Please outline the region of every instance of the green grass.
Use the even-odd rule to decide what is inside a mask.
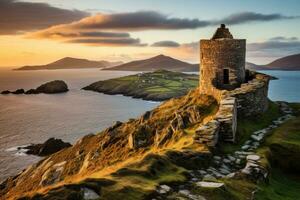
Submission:
[[[288,121],[278,128],[274,130],[272,134],[266,141],[263,147],[258,150],[259,154],[264,157],[264,161],[267,165],[272,166],[271,174],[267,185],[262,183],[258,185],[259,190],[256,196],[256,199],[261,200],[293,200],[300,199],[300,162],[299,164],[300,156],[300,117],[298,113],[298,117]],[[291,106],[295,109],[300,109],[300,104],[292,104]]]
[[[265,184],[261,183],[258,187],[258,191],[256,195],[256,199],[259,200],[295,200],[300,199],[300,177],[299,175],[297,176],[284,173],[280,170],[278,169],[274,169],[271,171],[271,175],[269,179],[269,183]]]
[[[189,90],[198,87],[198,75],[192,74],[187,74],[178,72],[174,72],[163,70],[158,70],[158,71],[140,74],[133,75],[117,78],[101,81],[94,83],[84,88],[87,90],[91,90],[108,94],[122,94],[144,99],[149,100],[166,100],[174,97],[178,97],[187,94]]]
[[[231,153],[237,150],[243,145],[246,140],[248,140],[253,132],[261,129],[265,128],[272,123],[272,121],[280,117],[281,113],[279,107],[276,103],[270,101],[269,107],[267,111],[263,114],[262,115],[249,118],[246,118],[238,119],[237,125],[238,123],[237,130],[237,140],[236,144],[232,144],[226,143],[221,144],[221,148],[220,148],[222,153]]]
[[[248,199],[251,195],[252,192],[255,188],[255,184],[250,182],[246,180],[236,179],[226,179],[228,180],[224,180],[225,186],[225,188],[211,189],[207,188],[203,188],[197,187],[193,188],[193,193],[198,194],[205,197],[210,200],[243,200]]]

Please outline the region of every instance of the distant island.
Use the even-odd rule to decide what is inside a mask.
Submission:
[[[111,67],[122,64],[122,62],[118,62],[100,61],[93,61],[85,59],[74,58],[70,57],[66,57],[59,60],[45,65],[25,66],[15,69],[18,70],[46,70],[65,69],[77,69],[96,68],[100,68]]]
[[[30,89],[26,91],[23,89],[18,89],[14,91],[12,91],[6,90],[1,92],[2,95],[14,94],[18,95],[23,94],[29,95],[34,94],[38,94],[42,93],[47,94],[54,94],[67,92],[69,91],[68,86],[64,81],[60,80],[55,80],[43,84],[38,87],[35,89]]]
[[[101,81],[96,82],[82,89],[86,90],[90,90],[107,94],[122,94],[126,96],[131,96],[135,98],[141,98],[145,100],[161,101],[176,97],[182,96],[188,93],[189,90],[197,87],[199,79],[198,80],[198,75],[192,74],[187,74],[179,72],[174,72],[163,70],[158,70],[154,72],[144,73],[117,78]]]
[[[199,64],[192,64],[178,60],[168,56],[163,55],[159,55],[148,59],[134,61],[120,65],[113,67],[102,69],[105,70],[109,70],[130,71],[153,71],[161,69],[166,70],[181,72],[192,72],[199,71]]]
[[[292,55],[280,58],[268,64],[264,65],[258,65],[251,63],[246,63],[247,68],[253,70],[279,70],[292,71],[296,71],[300,70],[300,54],[295,54],[293,55]]]
[[[176,59],[169,56],[163,55],[159,55],[148,59],[132,61],[127,63],[120,62],[100,61],[91,61],[91,60],[66,57],[57,61],[45,65],[25,66],[15,69],[18,70],[44,70],[67,69],[77,69],[98,68],[102,70],[125,71],[142,71],[147,72],[159,70],[166,70],[178,72],[195,72],[199,71],[199,64],[193,64]],[[278,59],[268,64],[264,65],[258,65],[250,62],[246,62],[246,68],[252,70],[278,70],[295,71],[300,70],[300,54],[295,54]]]
[[[159,55],[148,59],[134,61],[116,66],[112,67],[105,68],[102,70],[108,70],[131,71],[154,71],[160,69],[182,72],[194,72],[199,71],[199,64],[192,64],[185,62],[179,60],[168,56],[163,55]],[[264,65],[258,65],[250,62],[246,62],[246,68],[252,70],[278,70],[295,71],[300,70],[300,54],[295,54],[278,59],[268,64]]]

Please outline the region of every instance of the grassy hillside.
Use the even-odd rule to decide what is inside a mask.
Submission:
[[[297,117],[291,120],[284,124],[280,127],[275,130],[272,134],[266,141],[264,146],[259,150],[260,154],[264,156],[267,160],[268,165],[272,167],[270,178],[268,184],[260,184],[258,188],[258,192],[256,196],[257,200],[289,200],[300,199],[300,161],[299,163],[300,155],[300,117],[299,112],[300,108],[300,104],[292,104],[293,107],[298,110]]]
[[[96,82],[82,89],[86,90],[90,90],[107,94],[122,94],[126,96],[131,96],[135,98],[141,98],[145,100],[149,100],[160,101],[169,99],[175,97],[183,96],[190,90],[197,87],[198,85],[199,76],[194,74],[187,74],[178,72],[174,72],[163,70],[158,70],[158,71],[146,73],[141,73],[134,75],[127,76],[103,81]]]
[[[119,122],[98,134],[94,135],[88,135],[78,141],[71,147],[58,152],[44,159],[30,167],[19,175],[8,180],[0,185],[0,194],[7,199],[15,197],[27,196],[22,199],[47,199],[51,200],[68,199],[84,199],[85,190],[89,190],[98,194],[100,199],[146,199],[161,184],[172,184],[185,181],[187,177],[187,171],[192,168],[205,167],[210,160],[211,155],[205,145],[194,144],[193,135],[186,131],[195,128],[215,114],[218,108],[217,102],[212,97],[200,94],[198,90],[193,90],[183,97],[172,99],[163,103],[155,109],[147,112],[138,119],[132,119],[124,123]]]

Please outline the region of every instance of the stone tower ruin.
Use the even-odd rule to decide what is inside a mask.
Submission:
[[[200,40],[200,61],[201,65],[200,70],[200,92],[208,94],[214,94],[214,88],[221,90],[232,90],[238,87],[245,82],[245,75],[246,77],[245,67],[246,39],[234,39],[230,32],[228,28],[226,28],[225,24],[221,24],[221,25],[210,40],[204,39]]]

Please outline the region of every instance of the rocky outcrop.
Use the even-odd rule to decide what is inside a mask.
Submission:
[[[69,143],[63,142],[61,139],[51,138],[41,144],[34,144],[21,148],[27,150],[26,152],[27,154],[31,154],[39,156],[47,156],[57,152],[65,148],[67,148],[73,146]]]
[[[6,94],[10,94],[11,92],[8,90],[4,90],[6,91],[2,91],[1,94],[6,95]]]
[[[44,93],[48,94],[59,93],[67,92],[68,91],[68,87],[67,84],[63,81],[59,80],[55,80],[55,81],[48,82],[42,85],[35,89],[39,93]]]
[[[29,90],[24,93],[27,94],[39,94],[39,92],[37,90],[33,89],[29,89]]]
[[[23,89],[17,89],[17,90],[12,92],[8,90],[2,91],[1,94],[28,94],[26,95],[32,94],[36,94],[43,93],[48,94],[63,93],[68,91],[68,87],[66,83],[64,81],[60,80],[54,80],[56,81],[51,81],[44,84],[35,89],[30,89],[25,92],[25,90]]]
[[[16,90],[10,93],[15,94],[24,94],[25,93],[24,89],[18,89]]]

